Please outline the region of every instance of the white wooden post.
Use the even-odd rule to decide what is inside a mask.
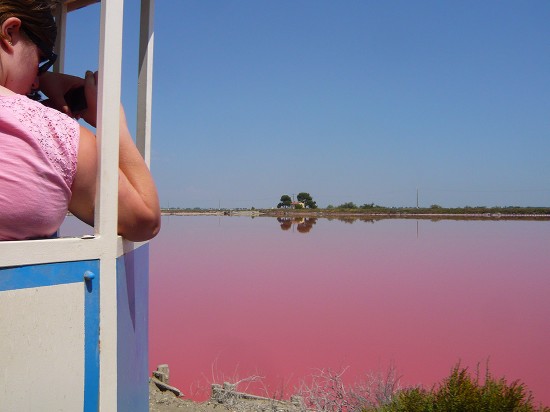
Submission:
[[[123,6],[123,0],[102,0],[101,8],[99,58],[98,107],[97,138],[99,161],[98,179],[99,189],[96,195],[95,222],[95,233],[104,241],[104,250],[100,260],[100,273],[105,274],[116,274],[116,266],[118,199],[118,174],[121,79]],[[117,317],[116,276],[108,275],[102,277],[100,284],[100,340],[101,344],[100,367],[100,411],[115,411],[117,406]]]
[[[154,40],[154,0],[141,0],[140,31],[138,81],[137,132],[136,141],[138,149],[144,158],[147,165],[150,166],[151,126],[152,98],[153,58]]]

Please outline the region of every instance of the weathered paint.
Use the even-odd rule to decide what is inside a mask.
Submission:
[[[98,341],[99,319],[99,268],[98,261],[81,261],[0,269],[0,368],[2,372],[0,388],[0,403],[2,410],[32,411],[37,410],[77,410],[92,411],[98,409],[99,362]],[[83,280],[85,271],[92,271],[97,276],[91,282]]]

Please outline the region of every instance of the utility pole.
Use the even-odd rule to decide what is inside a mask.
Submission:
[[[418,210],[419,206],[419,190],[417,187],[416,203],[416,207]]]

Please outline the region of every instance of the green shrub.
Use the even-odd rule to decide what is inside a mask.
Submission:
[[[433,395],[424,389],[420,388],[409,388],[398,393],[397,398],[390,404],[381,408],[380,411],[389,412],[430,412],[434,411],[433,406]]]
[[[401,390],[391,403],[374,408],[363,409],[364,412],[491,412],[550,412],[550,408],[541,406],[537,409],[533,404],[533,398],[522,382],[516,381],[508,384],[504,378],[496,379],[492,376],[487,367],[483,383],[480,383],[479,371],[473,379],[467,368],[463,368],[458,363],[451,371],[450,376],[446,378],[437,386],[428,391],[421,388],[410,388]]]

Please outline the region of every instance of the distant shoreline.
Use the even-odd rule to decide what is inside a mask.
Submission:
[[[506,213],[490,211],[482,213],[473,213],[466,209],[459,213],[455,209],[451,210],[405,210],[401,209],[380,211],[356,210],[299,209],[256,209],[246,210],[242,209],[236,210],[197,210],[175,209],[162,209],[162,215],[167,216],[238,216],[288,218],[320,218],[346,220],[354,219],[363,220],[404,219],[458,220],[550,220],[550,210],[546,213]]]

